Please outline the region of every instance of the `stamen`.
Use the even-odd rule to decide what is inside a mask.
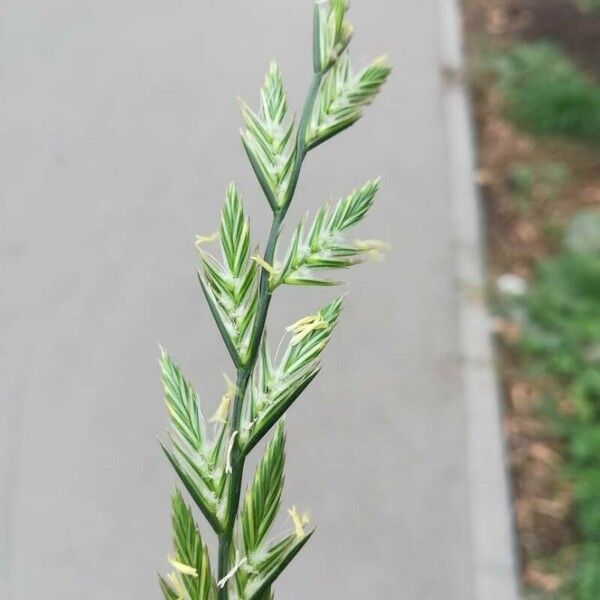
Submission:
[[[232,578],[243,564],[247,562],[247,556],[240,560],[238,551],[236,551],[235,559],[236,561],[233,567],[222,579],[217,582],[217,586],[220,588],[224,588],[228,580]]]
[[[303,527],[311,521],[307,512],[303,513],[301,517],[294,506],[290,509],[288,509],[288,513],[292,520],[294,527],[296,536],[299,540],[305,537],[306,534]]]
[[[266,262],[263,258],[258,255],[254,255],[250,258],[253,260],[264,269],[272,275],[276,275],[277,274],[277,270],[273,266]]]
[[[358,251],[365,252],[371,260],[381,261],[392,247],[387,243],[380,240],[354,240],[354,246]]]
[[[229,412],[229,408],[236,392],[236,386],[227,375],[228,374],[223,373],[226,384],[226,393],[221,397],[220,403],[216,411],[208,422],[226,423]]]
[[[185,588],[180,580],[177,576],[175,572],[173,572],[167,575],[167,579],[175,591],[178,595],[180,599],[185,599],[187,592]]]
[[[303,339],[313,331],[325,329],[328,327],[328,323],[319,315],[311,315],[300,320],[285,329],[286,331],[295,333],[291,341],[291,345],[296,345]]]
[[[231,455],[235,441],[236,436],[239,434],[237,430],[233,432],[233,433],[230,439],[228,447],[225,474],[232,474]]]
[[[218,230],[208,235],[196,235],[196,240],[194,245],[195,245],[197,249],[200,249],[200,246],[204,244],[209,243],[216,241],[219,237]]]
[[[167,559],[168,561],[173,567],[177,571],[185,575],[188,575],[194,577],[198,577],[198,574],[196,568],[178,561],[172,556],[168,556]]]

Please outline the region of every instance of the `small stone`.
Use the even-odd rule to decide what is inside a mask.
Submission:
[[[527,290],[527,283],[525,279],[512,273],[507,273],[500,276],[496,281],[496,287],[501,294],[509,296],[522,296]]]
[[[547,592],[556,592],[560,587],[562,583],[562,579],[557,575],[541,571],[532,567],[528,567],[523,575],[523,581],[527,584]]]

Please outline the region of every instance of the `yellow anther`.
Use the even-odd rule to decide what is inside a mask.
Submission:
[[[388,251],[389,252],[391,248],[390,244],[387,243],[380,240],[354,240],[354,247],[358,250],[367,254],[370,259],[378,261],[383,259]]]
[[[292,508],[288,509],[288,513],[292,521],[297,539],[301,539],[305,537],[306,534],[304,530],[304,526],[308,524],[310,521],[309,513],[305,512],[301,515],[297,512],[296,506],[292,506]]]
[[[200,246],[204,244],[209,243],[216,241],[219,237],[218,230],[208,235],[196,235],[195,247],[200,250]]]
[[[286,331],[295,333],[290,344],[295,345],[298,343],[313,331],[325,329],[328,327],[328,323],[322,319],[321,314],[307,316],[286,328]]]
[[[173,572],[167,575],[167,579],[177,594],[179,599],[182,600],[185,598],[187,593],[185,588],[175,572]]]
[[[310,315],[299,320],[286,328],[286,331],[290,332],[295,330],[295,329],[304,325],[310,323],[315,319],[315,315]]]
[[[198,574],[196,568],[186,564],[180,562],[171,556],[167,556],[168,561],[175,570],[182,574],[194,577],[198,577]]]
[[[226,382],[226,392],[222,397],[219,405],[216,411],[208,421],[211,422],[225,423],[229,414],[229,409],[236,392],[236,386],[225,373],[223,375]]]
[[[253,260],[264,269],[268,272],[273,275],[277,274],[277,270],[271,265],[264,260],[263,258],[258,255],[254,255],[250,257]]]
[[[375,66],[386,65],[388,62],[388,54],[386,53],[384,54],[379,56],[372,61],[372,65]]]

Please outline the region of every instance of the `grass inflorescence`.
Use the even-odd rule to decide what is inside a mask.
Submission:
[[[308,227],[306,219],[298,224],[285,252],[278,252],[282,226],[295,192],[304,159],[310,150],[357,122],[389,76],[390,66],[381,58],[355,72],[351,67],[348,49],[353,31],[346,19],[348,0],[331,0],[314,5],[313,77],[298,125],[289,114],[282,74],[275,62],[270,65],[261,91],[257,110],[242,101],[242,144],[272,212],[272,224],[263,254],[256,250],[241,195],[233,183],[227,189],[218,233],[198,236],[196,244],[200,254],[199,283],[235,370],[235,378],[226,378],[226,389],[214,415],[206,421],[199,397],[176,363],[161,349],[160,364],[167,408],[171,424],[170,442],[162,448],[189,495],[219,539],[215,571],[191,509],[177,490],[173,497],[174,554],[168,559],[174,571],[159,580],[165,600],[273,600],[273,583],[312,536],[307,513],[288,508],[291,525],[283,535],[276,535],[273,527],[279,511],[284,480],[285,448],[285,412],[320,372],[322,355],[343,310],[341,297],[290,324],[281,352],[271,353],[265,329],[271,299],[279,285],[328,286],[339,282],[321,276],[322,270],[347,268],[374,255],[386,246],[375,240],[349,240],[348,230],[366,218],[379,188],[378,180],[371,180],[334,204],[324,204]],[[241,492],[246,457],[268,433],[273,432],[246,493]],[[218,252],[211,253],[209,245],[218,241]]]

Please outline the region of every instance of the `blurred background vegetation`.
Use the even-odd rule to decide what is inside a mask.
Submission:
[[[600,13],[600,0],[578,0],[578,4],[582,10],[591,13]]]
[[[600,143],[600,86],[582,72],[555,43],[548,41],[517,44],[506,53],[495,55],[489,62],[496,78],[496,85],[501,94],[507,117],[518,127],[537,135],[567,136],[573,139]]]
[[[506,400],[506,426],[513,479],[515,517],[517,522],[524,599],[533,600],[598,600],[600,596],[600,0],[464,0],[470,63],[470,82],[478,127],[479,161],[477,176],[485,207],[488,235],[488,263],[495,309],[500,365]]]

